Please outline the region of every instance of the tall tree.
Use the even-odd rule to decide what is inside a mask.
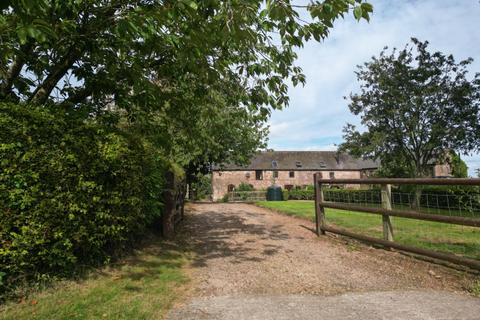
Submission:
[[[177,158],[186,163],[193,161],[213,161],[230,157],[237,160],[265,143],[265,124],[272,109],[280,109],[288,105],[287,81],[302,85],[306,80],[300,68],[295,65],[295,50],[312,38],[318,41],[326,38],[336,19],[352,11],[356,19],[368,19],[373,6],[360,0],[334,0],[312,1],[307,5],[294,5],[288,0],[260,0],[238,1],[198,0],[90,0],[64,1],[39,0],[3,0],[0,6],[0,100],[5,100],[54,105],[78,116],[90,117],[115,110],[158,144],[167,156]]]
[[[478,73],[469,80],[467,67],[474,61],[470,58],[456,63],[452,55],[428,51],[428,42],[422,42],[413,38],[412,43],[401,50],[394,49],[392,53],[387,53],[386,47],[379,56],[359,67],[356,73],[360,86],[360,92],[350,94],[350,112],[361,117],[362,130],[358,130],[354,125],[348,123],[344,129],[344,142],[340,148],[356,155],[380,160],[385,172],[398,176],[419,177],[428,176],[431,172],[431,164],[446,161],[450,150],[463,153],[480,149],[480,77]]]

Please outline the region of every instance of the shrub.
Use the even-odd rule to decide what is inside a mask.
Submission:
[[[288,193],[288,199],[295,200],[313,200],[314,198],[314,190],[312,189],[291,189]]]
[[[480,211],[480,188],[469,186],[423,186],[420,201],[420,207],[438,208],[442,208],[467,212],[476,212]],[[381,192],[378,187],[371,189],[365,190],[324,188],[324,197],[325,201],[338,202],[356,204],[381,204]],[[410,206],[415,192],[414,186],[405,186],[392,188],[392,202],[396,205]],[[314,191],[312,187],[305,189],[293,189],[284,194],[284,199],[295,200],[314,200]]]
[[[41,108],[0,103],[0,230],[0,292],[10,288],[17,282],[43,279],[53,274],[62,276],[71,273],[79,265],[102,263],[123,249],[161,215],[162,204],[160,200],[165,164],[153,150],[139,138],[112,125],[102,124],[99,118],[94,122],[70,118],[61,112]]]
[[[227,193],[222,197],[221,202],[222,202],[226,203],[229,202],[229,194]]]
[[[235,191],[242,192],[248,192],[253,191],[255,190],[253,186],[249,184],[242,182]]]
[[[480,188],[476,186],[421,186],[422,194],[420,200],[420,207],[434,207],[472,212],[475,211],[480,211]],[[402,186],[393,192],[392,197],[394,202],[398,204],[409,205],[411,200],[414,196],[414,186],[410,186]]]
[[[211,179],[212,179],[210,174],[199,174],[195,176],[195,181],[191,184],[191,188],[194,196],[194,200],[201,200],[205,199],[209,196],[211,195],[212,191]]]

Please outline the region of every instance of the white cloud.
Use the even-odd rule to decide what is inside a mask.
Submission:
[[[351,16],[337,22],[328,39],[322,43],[310,42],[298,52],[298,63],[303,69],[307,77],[306,87],[291,88],[290,93],[291,100],[290,107],[282,111],[274,112],[270,123],[271,129],[269,146],[279,150],[306,150],[310,148],[322,149],[342,142],[342,129],[346,122],[358,123],[358,119],[351,115],[348,109],[348,102],[342,98],[358,88],[354,72],[357,66],[369,60],[374,55],[378,55],[384,46],[402,48],[412,36],[430,42],[431,49],[453,54],[457,60],[473,57],[475,61],[471,66],[471,73],[480,72],[480,31],[480,3],[476,0],[443,0],[389,1],[371,0],[374,6],[374,13],[370,22],[356,22]],[[472,176],[474,168],[480,167],[480,155],[465,157]]]

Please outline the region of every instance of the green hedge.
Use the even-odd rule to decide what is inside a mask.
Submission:
[[[420,199],[420,206],[425,207],[445,209],[458,210],[470,212],[475,211],[480,211],[480,189],[477,187],[453,186],[426,186],[422,188],[422,195]],[[324,200],[329,201],[357,204],[358,203],[381,204],[381,194],[380,189],[361,190],[343,189],[325,189],[324,194]],[[404,187],[392,189],[392,200],[394,204],[399,205],[410,206],[414,198],[415,190],[410,186],[404,186]],[[294,189],[284,192],[284,199],[295,200],[314,200],[314,191],[312,187],[305,189]]]
[[[464,186],[424,186],[422,189],[422,194],[420,200],[420,207],[436,207],[446,209],[466,211],[480,211],[480,187]],[[410,203],[414,197],[414,190],[412,186],[402,186],[392,192],[393,202],[397,204],[410,205]]]
[[[141,139],[113,126],[91,121],[70,119],[62,113],[46,109],[0,103],[0,293],[23,281],[36,281],[47,278],[52,274],[62,276],[72,273],[78,266],[105,262],[113,255],[127,246],[161,215],[162,204],[159,198],[163,181],[165,165]]]
[[[284,195],[284,199],[295,200],[313,200],[314,198],[314,189],[312,188],[308,188],[306,189],[292,189],[288,191],[288,197],[285,197],[285,195]]]

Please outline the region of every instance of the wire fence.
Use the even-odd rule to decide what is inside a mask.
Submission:
[[[228,201],[231,202],[236,202],[265,201],[266,199],[266,191],[233,191],[228,193]]]
[[[405,192],[392,190],[391,203],[393,209],[404,210],[414,210],[426,213],[453,216],[480,217],[480,192],[468,192],[450,193],[446,191],[433,193],[423,192],[417,197],[414,192]],[[381,197],[381,191],[377,189],[365,190],[340,190],[335,189],[331,190],[325,189],[324,194],[325,201],[359,205],[373,207],[380,207],[382,202]]]
[[[391,217],[394,233],[395,242],[403,244],[441,252],[445,252],[469,258],[480,259],[480,228],[438,222],[426,221],[397,217]],[[474,188],[459,188],[452,191],[447,189],[445,190],[423,191],[417,194],[413,191],[406,191],[399,188],[392,188],[391,197],[391,206],[393,210],[415,211],[430,214],[457,217],[480,218],[480,192]],[[377,215],[334,209],[327,209],[325,218],[327,222],[347,230],[378,238],[382,238],[382,217]],[[377,189],[355,190],[343,190],[324,188],[323,193],[324,201],[339,204],[378,208],[382,207],[382,201],[381,190]]]

